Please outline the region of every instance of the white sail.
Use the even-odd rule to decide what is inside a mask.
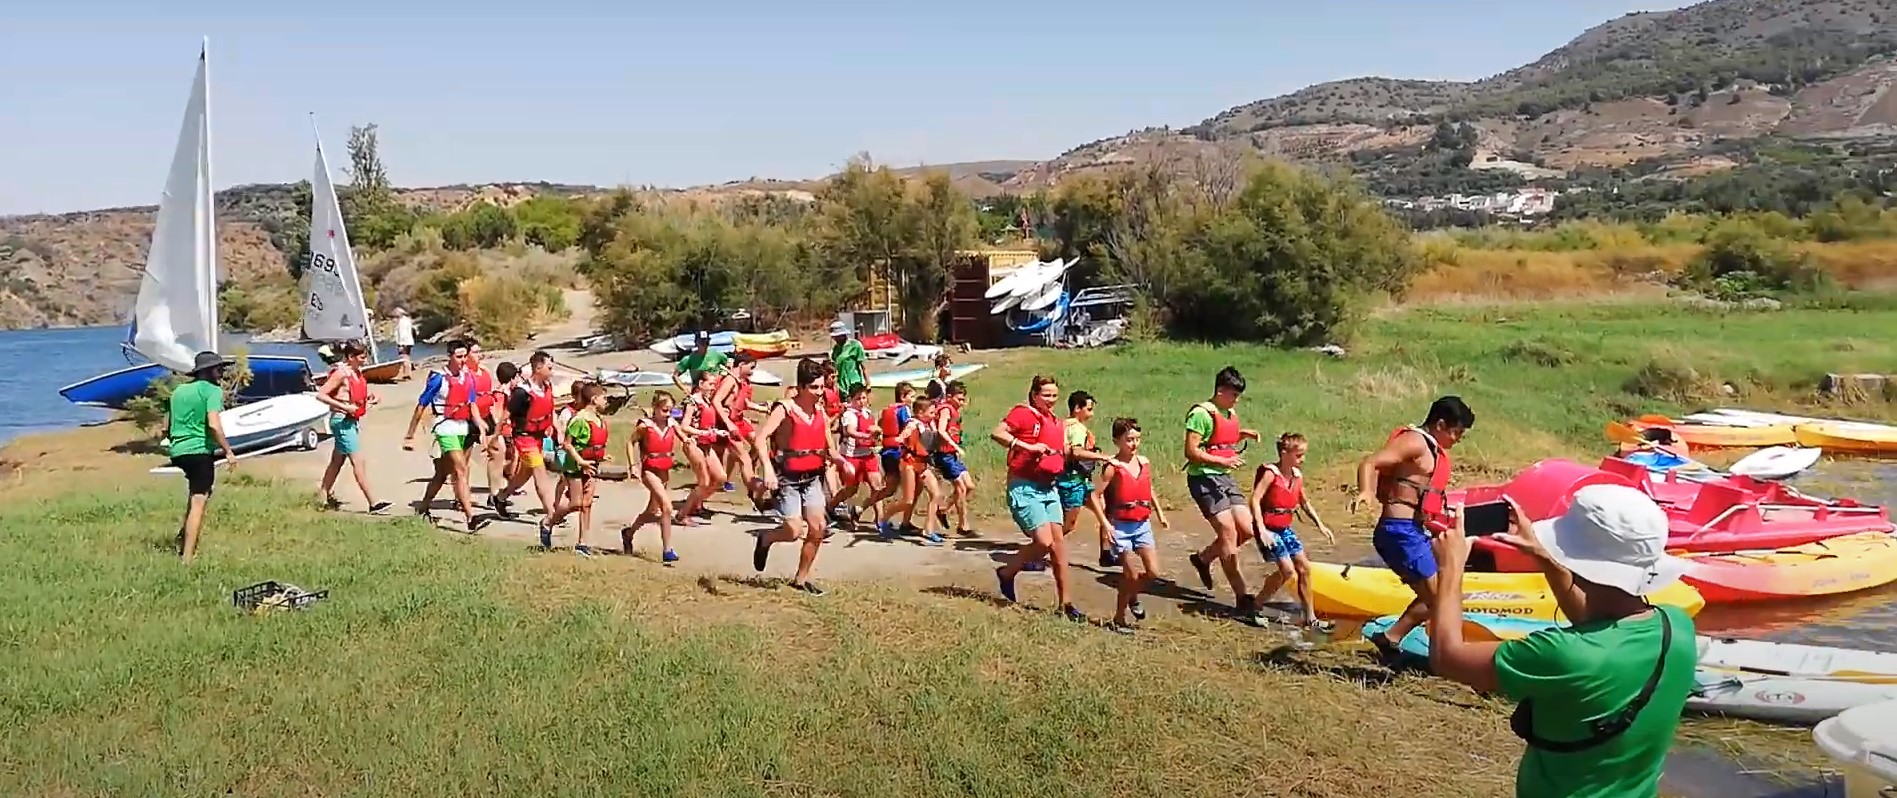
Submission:
[[[146,357],[177,372],[190,371],[196,352],[218,350],[215,267],[216,249],[215,211],[211,176],[207,46],[202,52],[160,206],[135,307],[133,346]]]
[[[307,283],[303,322],[305,336],[314,340],[335,341],[353,339],[373,342],[353,253],[349,243],[339,203],[319,139],[316,148],[316,160],[312,183],[312,215],[309,232],[310,255],[305,271]]]

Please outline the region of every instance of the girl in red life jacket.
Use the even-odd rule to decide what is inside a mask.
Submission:
[[[801,541],[799,562],[790,586],[818,597],[826,593],[809,579],[826,534],[825,467],[842,462],[821,406],[821,369],[813,360],[799,362],[796,387],[787,392],[787,398],[773,405],[754,438],[761,487],[775,497],[775,510],[781,521],[780,529],[758,536],[753,553],[753,568],[761,574],[767,567],[770,548],[775,543]]]
[[[837,438],[844,465],[840,467],[841,488],[830,501],[830,516],[835,517],[836,509],[845,505],[857,493],[860,486],[867,484],[872,497],[883,488],[884,476],[881,472],[877,448],[880,437],[873,412],[868,409],[870,391],[867,385],[854,385],[851,391],[849,402],[837,423]],[[853,507],[849,514],[845,528],[853,527],[856,513]]]
[[[669,475],[675,466],[686,435],[682,425],[673,416],[675,401],[669,392],[661,390],[654,393],[649,413],[637,421],[632,434],[625,443],[629,467],[638,470],[640,482],[648,492],[648,503],[632,524],[621,529],[622,550],[629,555],[633,550],[633,539],[638,530],[647,523],[656,521],[659,525],[662,545],[662,563],[669,566],[677,562],[679,558],[672,548],[672,516],[668,483]]]
[[[884,477],[882,486],[871,493],[867,504],[883,503],[899,494],[914,495],[913,472],[903,469],[901,463],[902,453],[899,438],[911,415],[910,406],[916,396],[916,390],[909,382],[898,382],[893,390],[895,401],[878,412],[876,424],[880,434],[878,454],[879,468]],[[909,531],[888,525],[879,520],[877,526],[879,536],[884,540],[892,540],[901,532]]]
[[[1137,419],[1121,418],[1113,421],[1112,432],[1117,451],[1098,475],[1099,492],[1112,529],[1111,549],[1119,558],[1121,570],[1114,620],[1109,628],[1123,634],[1131,634],[1134,628],[1127,618],[1129,614],[1137,621],[1146,617],[1138,597],[1158,576],[1158,559],[1151,521],[1155,517],[1163,530],[1171,527],[1153,492],[1153,467],[1149,459],[1139,453],[1142,435]]]
[[[731,471],[731,465],[735,467],[755,505],[761,510],[768,508],[753,462],[756,456],[752,450],[757,428],[748,419],[748,413],[762,408],[753,401],[753,386],[750,380],[755,367],[755,360],[750,354],[740,352],[734,356],[732,368],[718,379],[712,397],[712,404],[718,415],[722,428],[728,431],[726,462],[727,480]]]
[[[329,424],[333,446],[332,454],[321,481],[319,490],[323,505],[333,510],[341,506],[332,491],[345,461],[351,466],[355,480],[372,515],[385,515],[391,505],[387,502],[378,502],[373,498],[365,460],[359,449],[359,425],[368,408],[379,400],[370,390],[361,369],[367,358],[366,348],[354,341],[347,341],[340,347],[340,360],[332,368],[317,394],[319,399],[332,408]]]
[[[711,400],[717,374],[705,372],[698,375],[693,392],[686,401],[679,423],[685,438],[681,441],[686,458],[694,474],[694,484],[688,493],[686,502],[675,518],[675,522],[690,526],[701,525],[701,515],[708,515],[704,505],[712,493],[718,490],[728,477],[722,459],[728,432],[722,428]]]
[[[1263,558],[1277,565],[1277,571],[1267,579],[1255,597],[1254,606],[1262,606],[1295,573],[1297,594],[1304,630],[1317,634],[1329,634],[1335,627],[1316,616],[1311,592],[1310,563],[1301,540],[1292,527],[1297,512],[1302,511],[1317,527],[1330,545],[1335,545],[1335,536],[1309,504],[1304,488],[1301,466],[1308,450],[1308,442],[1300,433],[1286,432],[1277,441],[1278,461],[1256,468],[1250,499],[1252,516],[1255,520],[1254,541]]]
[[[561,442],[564,457],[561,462],[563,484],[566,497],[543,523],[543,540],[548,529],[559,525],[568,515],[577,513],[578,520],[574,551],[577,555],[590,557],[594,552],[586,541],[591,525],[596,479],[599,467],[608,460],[609,431],[601,413],[606,403],[606,395],[603,386],[588,383],[580,392],[581,409],[574,413],[568,421]]]
[[[974,486],[974,477],[965,464],[961,451],[939,453],[933,458],[935,467],[940,477],[948,482],[952,492],[952,507],[956,516],[958,534],[968,538],[975,534],[969,523],[968,500]],[[946,385],[945,402],[937,409],[938,427],[959,446],[963,443],[963,414],[967,405],[967,387],[961,380],[951,380]],[[937,513],[944,529],[948,528],[946,509]]]
[[[906,473],[903,479],[903,493],[899,501],[884,503],[879,520],[886,524],[899,510],[903,515],[903,526],[908,526],[918,509],[923,511],[924,525],[919,534],[928,545],[943,545],[946,539],[934,529],[939,509],[948,505],[945,489],[931,464],[938,454],[961,454],[961,448],[937,427],[937,410],[934,400],[922,395],[911,402],[911,418],[897,437],[902,450],[901,467]],[[926,493],[928,502],[919,504],[919,499]]]

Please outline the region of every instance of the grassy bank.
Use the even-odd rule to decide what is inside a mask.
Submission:
[[[619,557],[592,563],[534,557],[431,531],[409,520],[376,523],[311,510],[302,490],[237,479],[219,489],[201,562],[184,569],[166,551],[177,509],[176,484],[147,479],[85,492],[39,491],[0,510],[0,653],[9,666],[0,673],[0,795],[862,795],[1155,795],[1506,796],[1517,751],[1498,708],[1459,689],[1410,677],[1375,687],[1314,668],[1270,665],[1257,633],[1184,617],[1156,636],[1132,641],[967,598],[849,585],[816,602],[743,581],[685,576]],[[333,593],[310,612],[251,618],[229,608],[229,590],[270,577]]]
[[[1407,296],[1413,301],[1477,300],[1483,301],[1571,299],[1578,296],[1662,292],[1654,278],[1674,279],[1704,252],[1704,244],[1685,242],[1654,243],[1639,239],[1613,242],[1586,248],[1549,249],[1497,246],[1471,246],[1431,233],[1420,237],[1426,269],[1417,276]],[[1802,254],[1840,286],[1856,289],[1887,287],[1897,280],[1897,240],[1865,240],[1833,242],[1799,242],[1788,245],[1793,252]],[[1477,243],[1507,244],[1501,241]]]

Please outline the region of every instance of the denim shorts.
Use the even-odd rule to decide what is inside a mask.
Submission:
[[[822,471],[800,478],[780,477],[778,484],[778,495],[775,509],[781,518],[788,519],[810,516],[821,517],[827,505],[827,499]]]
[[[1136,522],[1120,521],[1112,521],[1112,551],[1118,555],[1124,555],[1140,548],[1155,548],[1156,542],[1150,520]]]

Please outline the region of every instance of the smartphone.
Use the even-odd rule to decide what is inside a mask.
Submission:
[[[1469,537],[1489,536],[1509,532],[1512,520],[1511,506],[1505,501],[1494,501],[1477,504],[1466,505],[1463,509],[1463,520],[1464,534]]]

